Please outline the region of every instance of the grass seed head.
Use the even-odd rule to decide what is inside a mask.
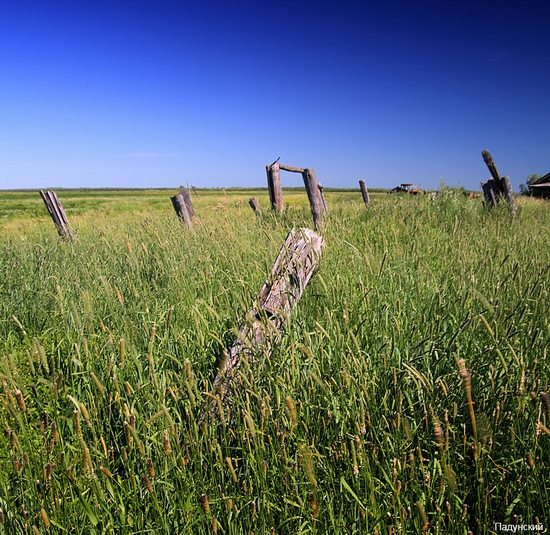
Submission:
[[[56,422],[52,421],[51,424],[52,438],[54,442],[55,443],[57,443],[59,441],[59,437],[58,430]]]
[[[444,449],[444,436],[441,424],[439,420],[435,414],[433,416],[433,420],[434,434],[436,441],[440,449]]]
[[[148,473],[151,478],[154,478],[155,474],[155,471],[152,459],[148,458],[146,462],[147,466]]]
[[[297,416],[296,407],[293,400],[288,394],[285,398],[287,409],[291,422],[293,426],[297,425]]]
[[[417,501],[416,504],[421,520],[422,526],[422,531],[424,531],[428,529],[429,525],[429,521],[424,509],[423,505],[421,501]]]
[[[314,472],[312,453],[307,446],[303,445],[300,449],[300,452],[302,456],[302,465],[307,478],[313,486],[317,487],[317,481]]]
[[[94,372],[91,372],[90,374],[95,385],[98,390],[101,397],[103,397],[105,393],[105,389]]]
[[[169,435],[168,430],[164,430],[163,435],[163,450],[165,455],[169,455],[171,452],[171,448]]]
[[[202,494],[200,500],[201,506],[206,516],[210,514],[209,499],[207,495],[206,494]]]
[[[238,483],[238,479],[237,475],[233,466],[232,460],[230,457],[226,457],[226,462],[228,466],[230,473],[234,482],[237,483]]]
[[[80,416],[79,411],[75,409],[73,412],[74,412],[75,418],[75,422],[76,432],[79,437],[82,437],[82,433],[80,420]]]
[[[42,507],[41,512],[41,517],[45,527],[48,531],[50,528],[50,521],[46,512]]]
[[[22,412],[26,412],[27,410],[24,399],[23,395],[20,389],[16,389],[13,393]]]
[[[150,494],[154,494],[154,490],[151,482],[148,476],[147,475],[143,475],[142,478],[147,490]]]
[[[91,461],[90,451],[88,447],[84,445],[83,450],[82,472],[82,474],[86,473],[91,476],[93,475],[93,469]]]
[[[45,474],[45,479],[51,482],[53,470],[53,466],[51,463],[47,463],[44,470]]]
[[[254,422],[251,416],[248,412],[245,412],[244,416],[247,428],[253,440],[256,436],[256,430]]]
[[[310,496],[310,504],[312,511],[313,518],[316,519],[318,518],[320,512],[320,508],[319,503],[316,496],[314,492],[311,492],[309,498]]]
[[[462,380],[464,388],[465,388],[466,392],[470,392],[471,390],[471,384],[470,373],[466,367],[465,359],[461,358],[458,362],[459,366],[459,370],[460,376]]]
[[[105,475],[111,479],[113,478],[113,474],[105,467],[100,463],[99,466],[100,471]]]
[[[469,409],[473,433],[475,439],[477,442],[477,427],[475,414],[472,397],[471,388],[471,378],[470,373],[466,366],[465,360],[461,358],[458,362],[460,375],[462,380],[463,385],[466,395]]]

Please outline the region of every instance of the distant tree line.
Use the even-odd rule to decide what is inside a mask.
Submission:
[[[532,194],[530,186],[535,182],[543,176],[539,174],[532,174],[528,176],[525,184],[520,184],[519,188],[521,196],[522,195],[531,196]]]

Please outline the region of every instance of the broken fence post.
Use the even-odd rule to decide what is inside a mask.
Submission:
[[[191,194],[189,190],[185,189],[181,189],[179,193],[183,196],[185,204],[187,208],[188,214],[189,214],[191,218],[195,217],[195,211],[192,204]]]
[[[239,384],[239,377],[237,373],[240,363],[245,358],[251,365],[256,362],[261,354],[265,359],[271,355],[273,344],[276,343],[292,309],[296,306],[315,269],[325,243],[322,237],[308,228],[293,229],[287,236],[284,244],[274,264],[269,277],[261,289],[254,307],[249,313],[229,351],[220,365],[213,383],[213,392],[215,400],[210,409],[213,414],[229,407],[230,399]],[[200,419],[202,420],[207,416],[205,412]]]
[[[64,238],[68,239],[72,242],[76,242],[76,237],[69,223],[62,205],[54,191],[50,190],[46,191],[40,190],[40,194],[55,225],[60,236]]]
[[[315,170],[305,168],[302,173],[303,178],[311,208],[312,216],[316,230],[322,229],[324,208],[323,207],[323,202],[320,189],[316,177]]]
[[[180,220],[185,222],[189,228],[192,228],[193,224],[188,208],[183,195],[180,193],[171,197],[171,201],[175,211],[178,216]]]
[[[487,207],[490,208],[496,206],[498,203],[499,196],[499,192],[494,181],[492,179],[485,183],[481,183],[481,185]]]
[[[254,197],[253,197],[248,200],[249,204],[257,216],[261,216],[262,215],[262,211],[256,198]]]
[[[368,191],[366,185],[365,180],[359,180],[359,183],[364,203],[367,205],[370,203],[370,199]]]
[[[284,205],[278,160],[273,163],[273,164],[266,166],[267,179],[268,183],[268,188],[272,209],[278,213],[282,213],[284,209]]]
[[[498,204],[500,197],[505,198],[512,212],[515,213],[517,209],[513,195],[511,183],[509,177],[502,177],[491,155],[488,150],[483,150],[481,153],[484,160],[491,174],[492,178],[486,183],[482,183],[482,187],[487,204],[489,208]]]

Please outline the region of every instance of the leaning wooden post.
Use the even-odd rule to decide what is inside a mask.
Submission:
[[[69,223],[62,205],[55,192],[50,190],[46,191],[40,190],[40,194],[55,225],[60,236],[67,239],[72,242],[76,242],[76,237]]]
[[[190,191],[187,189],[182,189],[179,193],[183,197],[187,210],[188,213],[191,219],[196,216],[195,215],[195,211],[193,207],[192,202]]]
[[[314,169],[308,169],[304,169],[302,174],[311,208],[315,228],[318,230],[322,229],[323,217],[323,207],[320,193]]]
[[[272,164],[267,166],[266,165],[266,170],[268,183],[268,187],[271,205],[273,210],[274,210],[278,213],[282,213],[284,209],[284,205],[280,175],[279,165],[277,161]]]
[[[261,289],[254,307],[249,313],[228,353],[224,353],[224,358],[218,367],[218,371],[213,383],[212,403],[209,410],[202,414],[202,422],[208,413],[221,415],[221,411],[229,408],[230,399],[238,388],[242,386],[238,370],[242,359],[248,362],[247,368],[251,368],[260,357],[269,358],[274,344],[280,339],[281,331],[288,322],[289,314],[299,301],[315,269],[324,245],[324,239],[309,229],[303,228],[298,230],[293,229],[287,236],[284,244],[274,264],[269,277]]]
[[[253,197],[248,200],[249,204],[254,212],[257,216],[261,216],[262,215],[262,211],[256,198],[254,197]]]
[[[501,176],[491,155],[488,150],[483,150],[481,153],[484,160],[490,172],[492,177],[500,188]]]
[[[359,183],[363,199],[365,204],[367,205],[370,203],[370,199],[366,184],[364,180],[359,180]]]
[[[492,180],[498,193],[496,196],[496,203],[492,204],[498,204],[498,197],[503,197],[506,199],[511,210],[515,213],[517,209],[513,195],[511,183],[509,177],[502,177],[491,155],[488,150],[483,150],[481,153],[484,160],[492,176]],[[485,194],[486,201],[490,204],[489,200]],[[491,183],[491,180],[487,181]]]
[[[322,184],[318,182],[318,187],[320,199],[324,214],[328,213],[328,209],[325,198],[324,193],[324,189]]]
[[[185,222],[189,228],[192,228],[193,224],[184,198],[182,194],[177,194],[179,195],[172,196],[171,199],[172,204],[176,213],[180,219],[180,220]]]

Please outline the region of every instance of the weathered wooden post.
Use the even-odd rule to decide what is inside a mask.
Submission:
[[[319,188],[314,169],[305,168],[302,173],[303,178],[311,208],[315,228],[318,230],[322,229],[323,219],[323,205]]]
[[[280,339],[281,331],[288,322],[289,314],[299,301],[315,269],[324,245],[324,239],[309,229],[303,228],[298,230],[293,229],[287,236],[284,244],[274,264],[269,277],[265,282],[258,296],[256,304],[248,314],[236,339],[220,365],[213,383],[213,396],[215,400],[211,405],[210,410],[202,414],[201,421],[208,413],[215,414],[229,408],[230,399],[236,389],[240,387],[239,366],[243,358],[251,368],[260,357],[269,358],[274,344]]]
[[[370,202],[370,199],[366,184],[364,180],[359,180],[359,183],[362,195],[364,202],[367,206]]]
[[[499,197],[504,197],[513,213],[516,212],[517,208],[513,196],[512,188],[510,180],[508,176],[502,177],[495,164],[491,155],[488,150],[483,150],[481,154],[491,174],[492,178],[485,184],[482,183],[482,187],[486,201],[489,207],[494,206],[499,203]],[[488,184],[492,182],[494,184]]]
[[[266,166],[267,177],[270,200],[273,209],[278,213],[282,213],[284,209],[284,205],[280,175],[280,169],[277,159],[273,164]]]
[[[184,196],[181,193],[171,197],[171,201],[175,211],[181,221],[185,222],[190,229],[193,225],[191,217],[189,213],[188,208],[185,202]]]
[[[256,198],[254,197],[253,197],[248,200],[249,204],[257,216],[261,216],[262,215],[262,211]]]
[[[183,196],[185,204],[187,208],[188,213],[191,218],[195,217],[195,211],[192,204],[191,194],[189,190],[187,189],[183,189],[178,193]]]
[[[54,191],[50,190],[46,191],[40,190],[40,194],[55,225],[60,236],[67,239],[72,242],[76,242],[76,237],[69,223],[62,205]]]
[[[487,207],[490,208],[496,206],[498,203],[499,196],[500,194],[495,184],[494,180],[490,179],[489,181],[481,184],[482,189]]]
[[[513,213],[517,211],[517,207],[514,200],[511,182],[509,176],[505,176],[502,178],[502,182],[504,195]]]

